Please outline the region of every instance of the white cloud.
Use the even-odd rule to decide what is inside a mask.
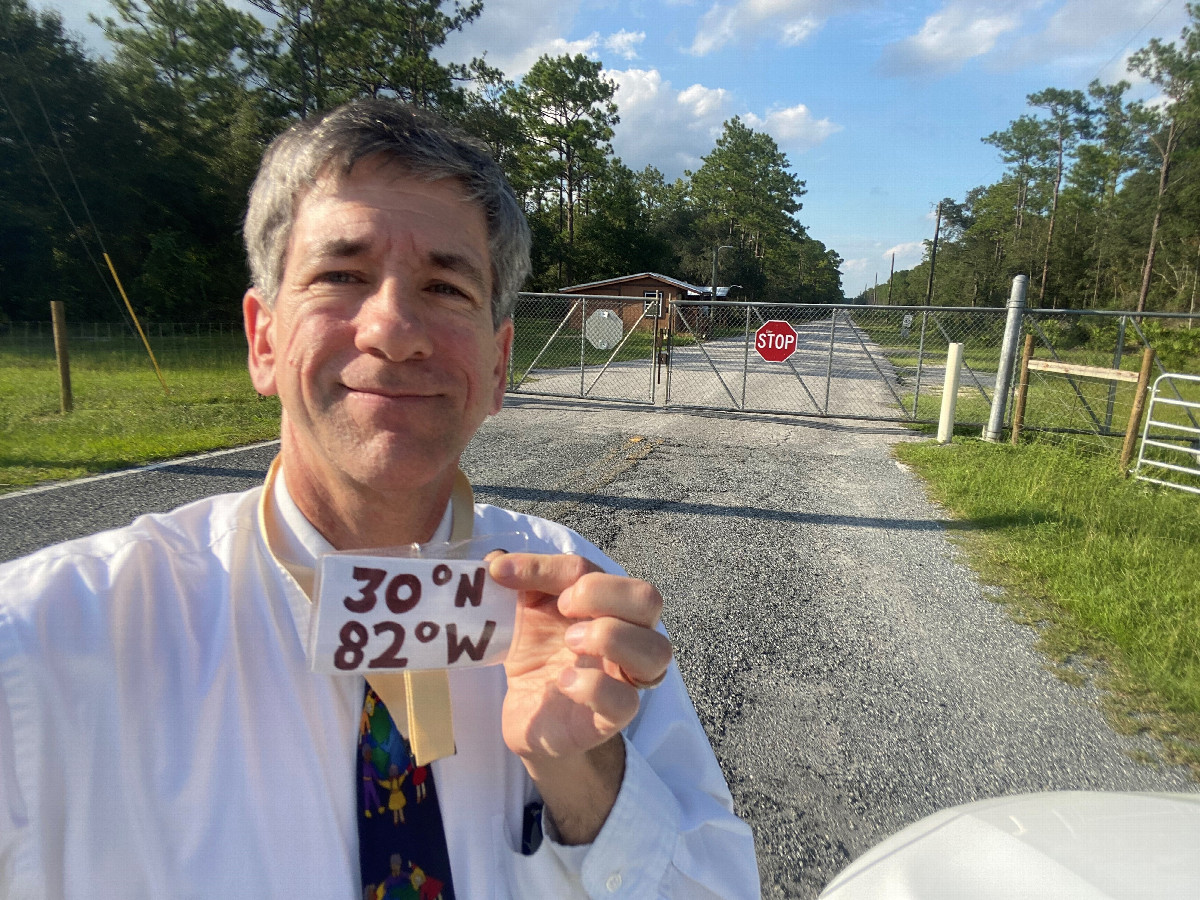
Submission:
[[[967,60],[991,53],[1000,38],[1020,27],[1022,8],[1028,3],[968,2],[952,0],[939,11],[926,19],[919,32],[884,49],[880,65],[885,74],[914,75],[938,75],[958,70]]]
[[[970,59],[986,59],[994,68],[1003,70],[1035,65],[1050,65],[1058,70],[1081,71],[1088,81],[1094,74],[1107,84],[1123,78],[1136,82],[1124,69],[1127,56],[1154,36],[1172,38],[1188,20],[1183,2],[1165,4],[1159,0],[946,0],[940,10],[926,18],[919,31],[885,47],[879,64],[882,72],[892,75],[933,76],[955,72]],[[1130,36],[1132,23],[1143,26],[1138,34]]]
[[[713,6],[700,20],[697,32],[690,49],[691,54],[703,56],[723,46],[734,39],[736,32],[734,24],[737,19],[737,8],[719,5]]]
[[[895,245],[887,250],[882,254],[881,259],[887,260],[889,264],[893,254],[895,254],[897,271],[913,268],[923,260],[925,251],[925,241],[913,241]]]
[[[1172,22],[1172,30],[1181,27],[1186,17],[1183,3],[1175,4],[1178,8],[1168,11],[1160,0],[1067,0],[1050,18],[1039,37],[1049,47],[1059,51],[1078,49],[1093,49],[1115,35],[1129,35],[1131,23],[1147,23],[1154,29],[1147,37],[1163,32],[1163,25]]]
[[[696,119],[711,120],[720,113],[723,119],[722,111],[728,107],[729,92],[722,88],[707,88],[699,84],[695,84],[677,94],[677,101],[688,109],[691,115]]]
[[[1126,64],[1129,56],[1153,37],[1174,40],[1188,20],[1183,2],[1165,4],[1158,0],[1065,0],[1039,31],[1024,38],[1017,53],[1012,54],[1010,62],[1017,65],[1052,60],[1057,68],[1082,70],[1088,75],[1094,72],[1103,83],[1110,84],[1122,79],[1138,84],[1140,77],[1128,72]],[[1136,34],[1130,34],[1133,22],[1141,26]]]
[[[786,150],[802,151],[817,146],[834,133],[842,130],[842,126],[832,122],[829,118],[816,119],[806,105],[800,104],[792,107],[769,111],[763,119],[753,113],[747,113],[744,117],[747,124],[754,129],[767,132]]]
[[[610,36],[603,42],[606,49],[619,55],[628,61],[638,57],[636,46],[645,41],[645,32],[630,32],[623,29]]]
[[[678,91],[655,69],[627,69],[606,72],[619,85],[616,98],[622,116],[613,140],[615,153],[636,170],[652,164],[670,179],[680,176],[685,169],[695,170],[713,147],[726,121],[736,113],[734,96],[728,90],[695,84]],[[817,145],[842,127],[828,119],[816,119],[804,104],[773,110],[761,115],[751,112],[740,112],[742,119],[749,127],[771,134],[785,152],[801,152]]]
[[[770,37],[785,46],[796,46],[821,27],[830,16],[851,12],[871,0],[737,0],[731,3],[715,3],[699,20],[696,33],[689,51],[692,55],[703,56],[713,52],[730,43],[745,43]]]
[[[892,254],[896,253],[895,266],[896,272],[910,269],[921,263],[924,256],[925,246],[923,241],[904,242],[886,249],[884,243],[861,235],[846,234],[837,238],[832,246],[844,254],[841,270],[843,274],[843,285],[848,296],[854,296],[861,292],[864,286],[870,288],[878,277],[880,285],[886,283],[891,270]]]
[[[560,36],[569,33],[579,11],[580,0],[564,0],[549,4],[536,0],[488,0],[479,18],[461,32],[450,35],[444,47],[436,55],[441,60],[465,61],[486,54],[487,61],[501,70],[512,80],[519,80],[541,55],[595,54],[601,42],[597,33],[580,40],[567,41]]]
[[[877,267],[873,267],[871,259],[866,258],[855,258],[851,259],[844,259],[840,269],[843,275],[842,282],[847,296],[857,296],[861,290],[860,285],[869,285]]]
[[[594,32],[584,38],[572,41],[557,37],[532,44],[509,56],[509,65],[500,67],[510,79],[516,80],[524,76],[536,61],[543,56],[556,57],[581,55],[592,57],[596,56],[600,41],[599,34]]]
[[[652,164],[664,173],[668,180],[681,176],[685,169],[696,169],[701,163],[700,157],[711,150],[725,120],[733,116],[730,93],[722,89],[711,89],[697,83],[679,92],[655,70],[630,69],[607,71],[619,87],[615,100],[620,106],[621,123],[617,126],[613,141],[615,153],[636,170]]]

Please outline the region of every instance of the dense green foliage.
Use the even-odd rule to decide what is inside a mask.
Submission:
[[[1200,4],[1188,4],[1191,23],[1174,44],[1153,40],[1130,58],[1129,69],[1150,82],[1160,94],[1153,103],[1128,101],[1129,82],[1106,85],[1094,80],[1086,93],[1050,88],[1028,96],[1031,113],[1019,117],[1006,129],[981,138],[997,150],[1007,169],[999,182],[973,188],[960,203],[951,197],[941,200],[942,229],[936,255],[932,304],[962,306],[1004,304],[1014,275],[1029,275],[1029,303],[1051,308],[1106,308],[1190,312],[1197,308],[1200,267],[1200,86]],[[896,273],[888,286],[879,287],[880,303],[917,304],[926,302],[932,244],[927,242],[926,259],[914,269]]]
[[[434,58],[449,36],[477,20],[483,4],[420,0],[250,0],[254,15],[219,0],[110,0],[111,12],[100,21],[113,48],[111,60],[92,59],[67,35],[57,14],[36,11],[27,0],[0,0],[0,323],[47,319],[50,299],[65,299],[73,321],[115,320],[125,315],[102,256],[107,251],[140,313],[161,321],[236,321],[247,276],[238,238],[245,197],[263,147],[290,122],[354,97],[391,96],[437,111],[488,141],[524,202],[535,237],[532,291],[652,270],[707,286],[716,245],[730,246],[721,258],[721,283],[738,283],[747,299],[842,300],[838,256],[807,235],[798,218],[803,185],[772,139],[733,119],[698,171],[669,185],[653,167],[635,173],[613,155],[610,140],[619,117],[614,86],[597,62],[580,55],[541,58],[516,85],[482,59],[451,65]]]

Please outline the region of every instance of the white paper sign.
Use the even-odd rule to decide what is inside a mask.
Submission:
[[[466,668],[503,663],[513,639],[518,592],[495,583],[487,573],[487,563],[477,560],[440,560],[331,554],[319,560],[317,603],[310,634],[309,659],[312,670],[328,674],[380,674],[411,669]]]

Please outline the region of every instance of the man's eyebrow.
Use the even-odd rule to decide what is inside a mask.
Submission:
[[[485,291],[487,287],[487,278],[485,273],[471,257],[459,253],[444,251],[432,251],[430,255],[430,260],[436,267],[452,271],[465,277],[476,285],[481,291]]]
[[[318,259],[331,259],[350,258],[369,252],[371,245],[369,241],[359,239],[331,238],[318,242],[309,249],[309,256]]]

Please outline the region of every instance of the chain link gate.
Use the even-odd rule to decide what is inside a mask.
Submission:
[[[512,393],[655,404],[660,342],[658,325],[659,302],[655,299],[607,296],[521,293],[514,309],[514,346],[509,368],[508,391]]]
[[[1004,325],[1004,310],[846,305],[780,304],[686,301],[672,304],[666,405],[670,406],[908,422],[935,422],[949,343],[966,343],[962,384],[978,398],[981,424],[991,399]],[[767,362],[755,348],[755,334],[768,321],[787,321],[796,333],[796,350],[783,362]]]

